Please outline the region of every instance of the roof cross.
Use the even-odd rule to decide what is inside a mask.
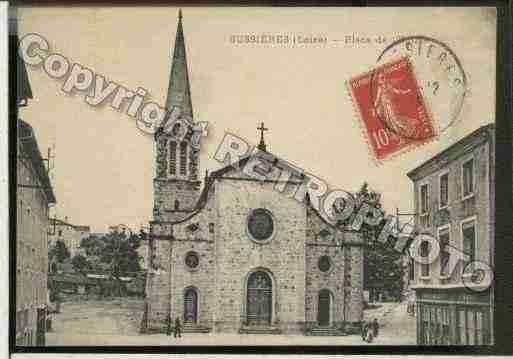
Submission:
[[[267,129],[264,125],[264,122],[261,122],[260,126],[256,128],[260,131],[260,142],[258,146],[258,149],[266,152],[266,145],[264,139],[264,131],[268,131],[268,127]]]

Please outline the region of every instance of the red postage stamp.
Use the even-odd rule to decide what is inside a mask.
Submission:
[[[351,78],[347,84],[354,103],[359,113],[370,147],[377,160],[386,159],[410,146],[417,146],[435,137],[435,130],[430,113],[427,108],[411,65],[406,56],[397,60],[380,66],[364,74]]]

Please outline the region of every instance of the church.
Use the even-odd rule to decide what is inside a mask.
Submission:
[[[191,133],[177,137],[178,128],[168,133],[158,130],[155,135],[156,171],[153,182],[154,192],[153,218],[150,223],[149,242],[149,265],[146,286],[146,295],[141,332],[167,332],[179,317],[184,332],[211,333],[330,335],[342,335],[358,331],[363,319],[363,243],[359,233],[334,227],[311,205],[307,195],[302,203],[293,198],[293,190],[298,187],[291,181],[282,184],[284,191],[277,191],[273,180],[262,181],[252,178],[242,171],[241,167],[248,158],[241,159],[239,165],[229,165],[205,175],[203,186],[198,177],[199,165],[199,150],[191,144]],[[178,22],[166,107],[181,107],[183,117],[194,122],[181,11]],[[258,150],[275,163],[281,160],[268,151],[262,131]]]

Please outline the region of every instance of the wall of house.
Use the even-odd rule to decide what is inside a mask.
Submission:
[[[465,221],[475,217],[476,223],[476,259],[490,264],[491,234],[493,224],[490,218],[490,181],[489,160],[491,148],[489,142],[475,143],[480,139],[475,139],[474,147],[470,147],[460,156],[447,162],[427,175],[415,180],[414,184],[415,202],[415,212],[420,214],[420,186],[426,182],[429,187],[429,223],[427,227],[422,226],[418,215],[416,219],[416,225],[424,231],[438,239],[438,230],[442,227],[449,226],[450,236],[450,245],[460,250],[463,250],[463,239],[461,225]],[[451,278],[440,278],[440,256],[430,265],[430,276],[426,278],[421,278],[421,265],[415,262],[415,284],[450,284],[461,283],[461,276],[464,266],[460,261],[453,272]],[[474,195],[464,200],[462,192],[462,164],[470,158],[474,158]],[[439,175],[448,171],[449,175],[449,202],[447,208],[442,210],[439,207]]]
[[[16,342],[21,345],[36,345],[35,339],[37,320],[37,309],[47,305],[47,296],[48,240],[47,234],[48,228],[48,201],[43,190],[39,188],[17,187],[17,214],[16,267]],[[30,161],[24,157],[22,146],[18,146],[18,152],[19,156],[17,162],[17,180],[19,185],[41,186]]]

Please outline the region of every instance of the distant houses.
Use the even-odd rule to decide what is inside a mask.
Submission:
[[[58,240],[62,241],[66,246],[70,253],[70,256],[73,257],[80,252],[80,248],[81,240],[90,236],[91,234],[89,226],[79,225],[74,225],[68,222],[68,217],[64,217],[66,218],[63,220],[55,218],[50,219],[50,225],[48,241],[49,241],[49,247],[53,247]]]
[[[135,295],[140,296],[144,295],[144,285],[145,281],[144,276],[130,277],[123,276],[118,278],[113,278],[112,276],[103,274],[90,274],[70,273],[54,273],[49,275],[48,279],[50,286],[58,292],[61,301],[64,295],[71,295],[101,297]]]
[[[138,270],[126,273],[121,276],[116,276],[113,268],[117,265],[113,258],[109,257],[109,252],[117,258],[112,246],[118,240],[129,237],[118,237],[115,233],[133,233],[127,226],[110,226],[108,233],[91,232],[90,226],[80,226],[71,224],[67,219],[63,220],[53,218],[51,222],[50,230],[51,238],[49,242],[54,251],[48,280],[51,291],[50,297],[53,303],[65,300],[74,300],[133,295],[144,296],[145,274],[145,263],[148,250],[146,242],[140,241],[140,245],[136,250],[139,255],[139,264],[142,271]],[[66,247],[70,255],[59,260],[60,247],[63,243]],[[120,246],[118,250],[127,251],[127,246]],[[120,256],[129,256],[134,254],[124,253]],[[84,256],[79,261],[77,255]]]

